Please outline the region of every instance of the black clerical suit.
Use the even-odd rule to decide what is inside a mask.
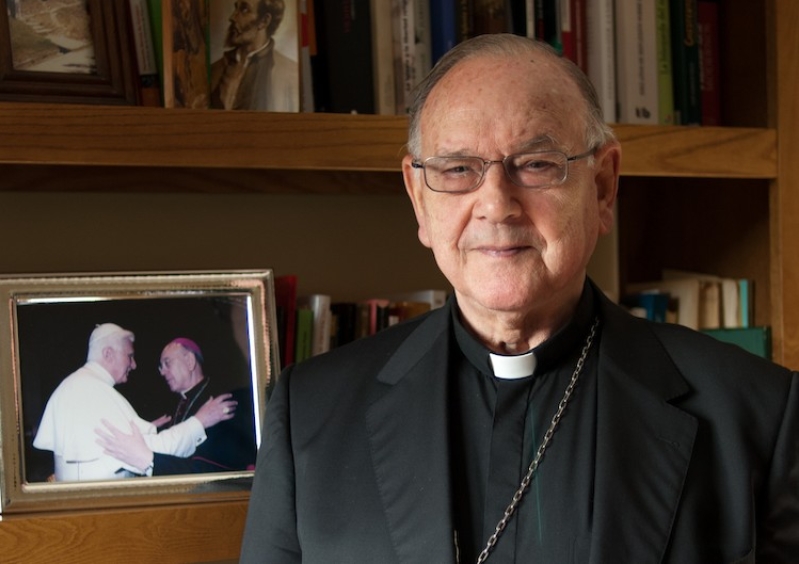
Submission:
[[[249,390],[238,389],[226,392],[232,394],[232,399],[238,401],[234,417],[206,429],[207,438],[196,450],[192,456],[184,458],[154,452],[153,475],[168,475],[211,472],[252,470],[256,455],[252,395]],[[182,397],[178,404],[170,426],[183,422],[189,417],[194,415],[211,396],[215,397],[224,392],[214,389],[215,382],[206,377]]]
[[[799,375],[683,327],[635,319],[594,290],[601,326],[591,373],[596,389],[593,483],[589,485],[590,533],[585,549],[559,561],[596,564],[643,564],[774,563],[796,563],[799,549]],[[269,402],[241,555],[242,564],[338,563],[435,564],[456,562],[455,529],[450,431],[452,421],[449,380],[452,336],[451,301],[444,308],[285,370]],[[576,408],[560,423],[565,426],[580,418]],[[535,561],[535,554],[517,556],[517,561]],[[556,433],[552,454],[558,449]]]

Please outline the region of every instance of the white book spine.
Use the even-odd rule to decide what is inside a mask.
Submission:
[[[587,59],[588,75],[596,89],[605,122],[616,122],[615,52],[615,38],[614,5],[613,0],[592,0],[586,3],[586,28],[588,61]]]
[[[618,104],[617,111],[617,119],[619,123],[652,124],[659,124],[658,97],[658,75],[657,32],[655,0],[616,0],[616,87]]]
[[[391,115],[396,113],[397,106],[396,101],[394,60],[393,50],[392,8],[390,3],[385,0],[371,0],[370,6],[371,16],[373,77],[374,75],[375,103],[376,113],[384,115]]]

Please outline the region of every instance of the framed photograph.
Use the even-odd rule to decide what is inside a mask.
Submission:
[[[245,3],[232,0],[208,0],[209,9],[210,107],[218,109],[247,110],[282,112],[297,112],[300,108],[300,41],[297,0],[285,0],[280,2],[255,0]],[[232,80],[241,70],[240,62],[248,57],[249,63],[241,80]]]
[[[0,100],[63,103],[136,104],[135,55],[128,33],[126,0],[0,0]]]
[[[131,506],[246,498],[249,494],[268,393],[279,368],[272,271],[268,270],[225,272],[193,272],[45,275],[0,278],[0,489],[2,514],[60,509]]]

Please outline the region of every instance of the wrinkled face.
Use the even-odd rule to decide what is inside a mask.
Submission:
[[[257,12],[257,1],[239,1],[235,3],[234,10],[229,19],[230,22],[226,39],[226,46],[230,47],[247,46],[257,41],[257,33],[260,27],[265,27],[267,22],[259,22]]]
[[[106,368],[113,378],[116,384],[127,383],[128,374],[137,367],[134,356],[134,345],[128,340],[123,340],[121,346],[109,346],[104,350],[104,354],[106,361]]]
[[[182,346],[176,343],[171,343],[163,349],[160,359],[159,372],[164,378],[171,391],[177,393],[184,392],[192,387],[192,373],[194,356]]]
[[[500,164],[489,166],[478,190],[463,194],[435,193],[426,187],[422,173],[410,167],[411,155],[403,160],[403,171],[407,189],[413,203],[421,242],[432,249],[438,265],[455,289],[462,310],[500,311],[522,313],[541,311],[567,299],[575,300],[583,286],[586,266],[599,235],[610,230],[618,160],[618,146],[598,150],[594,159],[583,159],[570,163],[567,181],[557,187],[529,189],[513,185]],[[510,60],[486,56],[460,62],[433,88],[421,116],[421,154],[414,156],[421,160],[433,156],[477,156],[487,160],[500,160],[509,155],[532,150],[557,149],[570,156],[585,152],[585,104],[572,80],[545,55],[530,55]]]

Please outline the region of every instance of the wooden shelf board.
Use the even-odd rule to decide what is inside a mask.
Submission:
[[[407,118],[396,116],[290,113],[230,112],[214,110],[169,110],[158,108],[0,103],[0,164],[11,164],[215,168],[348,171],[398,171],[406,137]],[[777,173],[776,130],[761,128],[710,128],[618,125],[615,129],[623,147],[622,174],[633,176],[680,176],[734,178],[775,178]]]
[[[143,562],[158,562],[162,564],[238,560],[247,506],[247,501],[140,508],[3,516],[0,522],[0,544],[3,548],[3,562],[76,564],[86,562],[113,562],[117,564],[137,564]]]

